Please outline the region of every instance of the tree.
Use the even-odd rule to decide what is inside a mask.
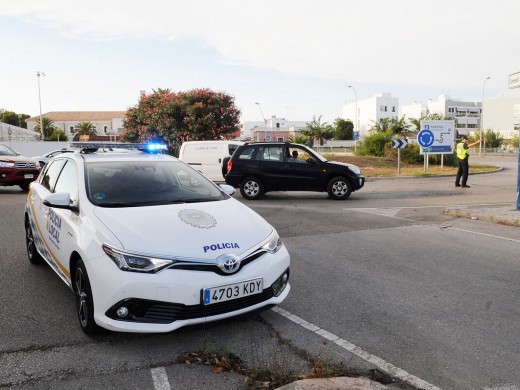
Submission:
[[[414,129],[410,129],[412,133],[417,133],[421,130],[420,126],[420,122],[423,120],[454,120],[454,118],[453,117],[443,116],[437,113],[430,113],[429,109],[427,109],[426,114],[421,116],[420,118],[410,118],[411,125],[416,128]]]
[[[199,89],[176,93],[166,89],[159,89],[151,94],[141,96],[137,106],[128,110],[124,123],[125,132],[122,137],[124,141],[133,142],[142,142],[151,139],[159,139],[167,142],[171,148],[179,148],[183,141],[194,140],[212,140],[221,139],[230,134],[237,132],[240,128],[239,117],[241,112],[234,106],[234,98],[227,94],[206,89]]]
[[[294,135],[288,137],[289,142],[299,144],[308,145],[308,141],[309,141],[308,137],[304,136],[294,136]]]
[[[488,129],[483,132],[483,137],[482,148],[497,148],[501,147],[504,140],[500,132],[496,132],[490,129]],[[480,138],[480,132],[473,132],[468,138],[470,143],[474,142]]]
[[[48,138],[53,132],[54,132],[55,128],[53,120],[47,117],[41,117],[41,122],[43,126],[43,131],[44,139]],[[34,131],[42,133],[41,132],[40,122],[38,119],[36,127],[35,126]]]
[[[85,135],[97,135],[97,131],[92,123],[87,121],[82,121],[84,122],[79,122],[75,127],[74,132],[74,136],[73,140],[75,141],[79,141],[80,136]]]
[[[337,118],[334,122],[335,132],[334,139],[339,140],[352,140],[353,138],[354,125],[352,121],[343,119],[341,118]]]
[[[390,131],[396,135],[407,135],[411,133],[411,125],[407,123],[405,115],[399,119],[398,117],[387,118],[383,118],[380,122],[373,121],[372,127],[368,129],[376,132],[385,132]]]
[[[64,131],[60,129],[55,129],[51,135],[44,140],[49,141],[66,141],[69,139],[68,138]]]
[[[327,122],[322,123],[321,120],[322,116],[316,117],[314,114],[312,122],[308,123],[307,124],[306,128],[301,131],[301,133],[308,137],[310,143],[310,147],[314,146],[314,139],[321,139],[331,135],[330,127],[327,126]]]
[[[0,114],[0,122],[1,122],[15,126],[24,128],[26,129],[28,124],[24,121],[30,117],[30,116],[26,114],[18,114],[14,112],[10,111],[5,111],[1,113]]]

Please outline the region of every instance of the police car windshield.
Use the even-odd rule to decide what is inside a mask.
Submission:
[[[217,201],[228,198],[214,184],[195,170],[178,161],[120,161],[116,162],[90,162],[86,164],[86,182],[87,196],[92,203],[101,207],[135,207],[182,203]]]

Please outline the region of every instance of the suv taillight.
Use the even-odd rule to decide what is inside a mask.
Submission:
[[[227,166],[227,172],[230,172],[232,167],[232,162],[233,161],[229,160]]]

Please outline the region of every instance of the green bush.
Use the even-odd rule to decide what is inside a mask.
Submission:
[[[382,132],[370,132],[364,139],[361,144],[357,149],[355,154],[359,156],[370,156],[383,157],[385,154],[385,145],[392,141],[393,134],[391,130],[389,130]]]
[[[420,164],[424,162],[424,155],[420,155],[420,146],[414,142],[413,144],[409,144],[406,148],[401,149],[401,161],[408,164]],[[456,156],[454,152],[453,154],[444,154],[443,166],[457,166]],[[392,149],[391,142],[385,145],[385,152],[384,156],[389,158],[393,158],[397,159],[398,153],[398,149]],[[429,164],[436,165],[441,165],[441,155],[434,154],[429,156]]]

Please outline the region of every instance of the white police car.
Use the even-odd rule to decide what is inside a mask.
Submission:
[[[37,180],[31,184],[25,211],[26,242],[29,260],[33,263],[46,261],[75,293],[78,318],[83,331],[88,334],[96,332],[100,326],[109,330],[131,332],[168,332],[186,325],[218,320],[282,302],[289,293],[289,273],[290,257],[275,229],[257,214],[230,196],[235,191],[227,185],[217,186],[185,163],[165,154],[152,154],[136,150],[147,146],[142,144],[71,143],[80,150],[55,157],[47,164]],[[134,148],[133,152],[116,150],[123,147]]]

